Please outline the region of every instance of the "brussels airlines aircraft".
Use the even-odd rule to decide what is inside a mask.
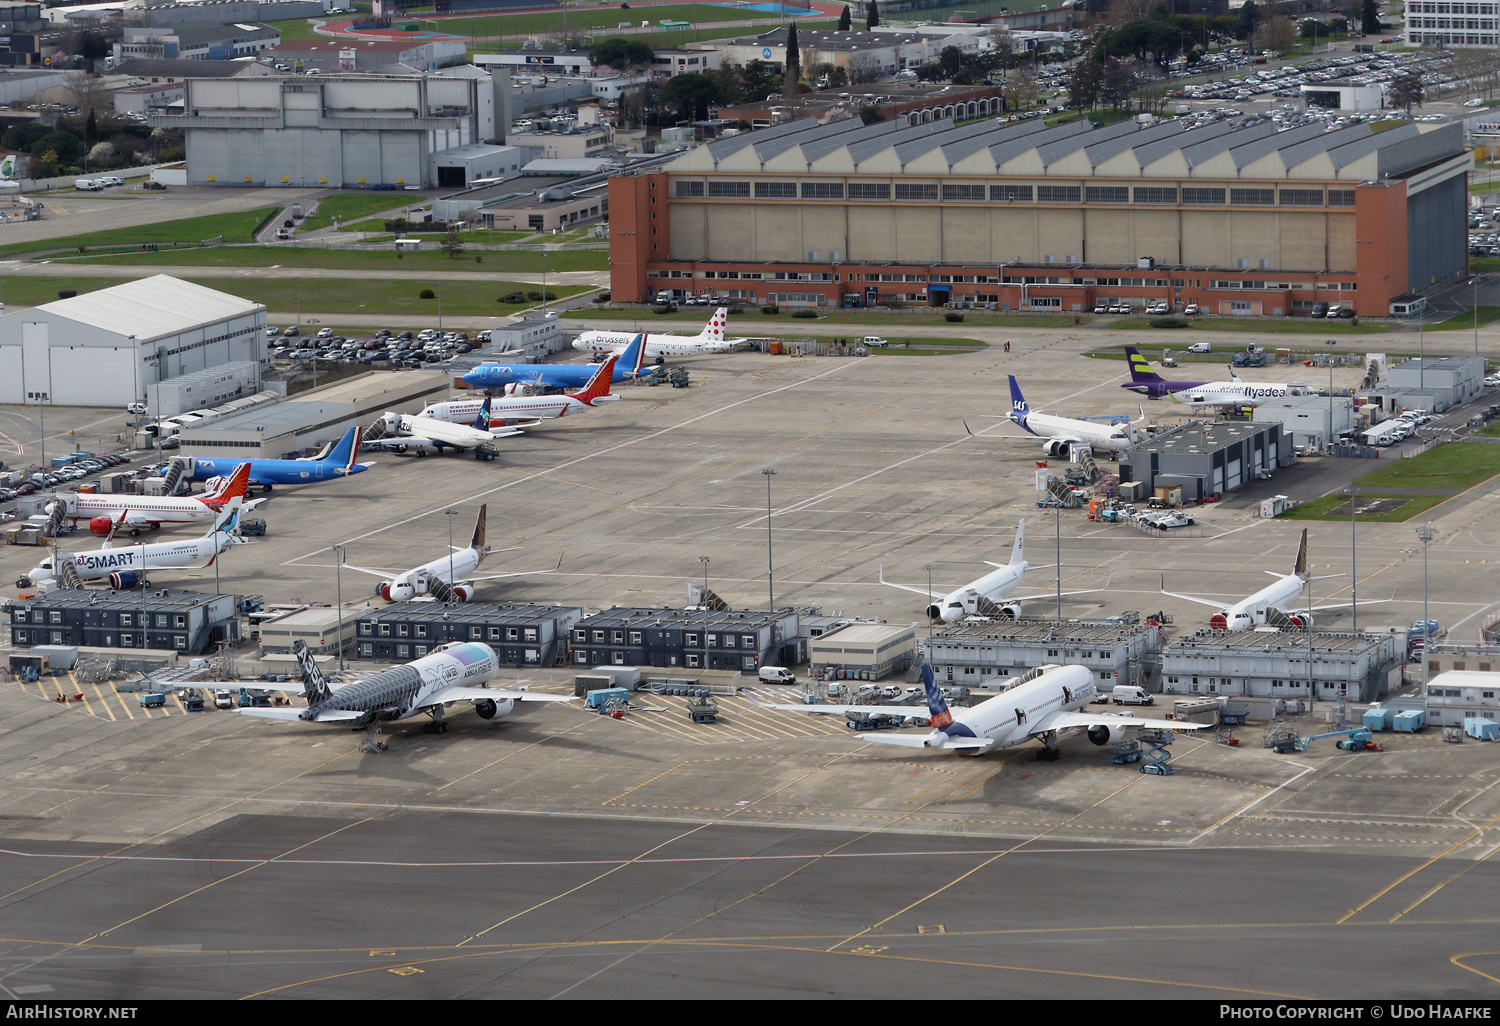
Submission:
[[[1314,578],[1308,573],[1307,532],[1304,528],[1292,573],[1280,575],[1267,571],[1277,577],[1276,581],[1239,602],[1227,605],[1217,600],[1161,590],[1163,594],[1216,608],[1217,612],[1209,618],[1209,626],[1221,630],[1247,630],[1262,624],[1279,622],[1302,628],[1311,628],[1314,624],[1313,613],[1322,610],[1347,608],[1355,603],[1328,604],[1293,610],[1290,605],[1299,599],[1308,581],[1336,575]],[[1385,599],[1367,600],[1366,604],[1384,603]]]
[[[916,748],[956,751],[959,755],[981,755],[993,749],[1023,743],[1035,738],[1042,741],[1046,758],[1056,759],[1058,734],[1083,730],[1092,743],[1101,747],[1121,741],[1129,727],[1178,730],[1202,729],[1204,725],[1175,720],[1144,719],[1116,714],[1079,711],[1090,702],[1099,700],[1091,670],[1084,666],[1048,664],[1030,670],[997,696],[953,714],[934,681],[930,665],[923,666],[923,684],[932,731],[926,735],[875,733],[857,735],[860,740]],[[902,707],[887,705],[776,705],[762,707],[792,712],[882,715],[897,714]]]
[[[355,463],[358,450],[355,440],[357,428],[351,427],[325,459],[254,459],[247,461],[224,458],[186,457],[189,479],[195,481],[210,481],[217,476],[231,472],[237,463],[248,462],[250,469],[250,483],[267,491],[277,484],[300,484],[335,479],[362,472],[374,463]]]
[[[114,548],[109,541],[100,550],[61,555],[58,560],[72,559],[81,581],[108,577],[112,588],[121,589],[149,586],[146,573],[165,569],[200,568],[212,565],[217,556],[229,546],[243,543],[244,539],[233,533],[237,528],[242,499],[237,495],[228,502],[219,514],[211,531],[199,539],[138,545]],[[33,581],[56,579],[54,560],[50,558],[28,573]]]
[[[191,497],[156,497],[77,493],[59,494],[57,501],[46,508],[50,513],[57,503],[63,506],[67,519],[89,519],[92,533],[106,536],[121,526],[129,528],[132,535],[138,535],[142,526],[157,530],[162,523],[175,523],[213,521],[232,498],[245,499],[251,472],[247,461],[224,460],[229,477],[211,485],[204,495]],[[242,504],[244,510],[253,509],[263,499]]]
[[[880,583],[925,596],[929,602],[926,612],[930,619],[956,623],[972,615],[1011,619],[1020,617],[1020,602],[1056,597],[1057,592],[1019,597],[1004,604],[1000,604],[1019,584],[1029,565],[1024,558],[1024,520],[1018,525],[1009,564],[985,562],[998,569],[970,583],[941,596],[927,589],[883,581],[883,566],[878,579]],[[1080,594],[1075,591],[1062,594]]]
[[[539,385],[557,388],[580,388],[586,386],[597,370],[596,364],[509,364],[483,363],[460,379],[472,388],[491,390],[505,389],[508,395],[513,391],[506,386],[519,385]],[[644,334],[637,334],[621,353],[612,376],[612,383],[619,383],[635,377],[641,373],[645,360]]]
[[[433,733],[446,733],[447,725],[443,718],[445,704],[470,700],[483,720],[508,715],[518,701],[565,702],[574,698],[516,690],[493,689],[482,686],[499,672],[496,653],[483,643],[451,642],[420,658],[333,689],[312,658],[304,642],[297,641],[294,650],[302,669],[307,708],[301,710],[278,708],[252,707],[238,709],[241,714],[264,718],[362,726],[426,713],[433,721],[424,728]]]
[[[386,579],[375,590],[382,598],[392,602],[404,602],[423,595],[432,595],[436,600],[467,602],[475,592],[474,582],[516,576],[526,576],[532,573],[551,573],[555,570],[529,572],[525,571],[474,577],[473,573],[492,549],[485,542],[487,505],[482,505],[475,526],[470,546],[465,549],[455,549],[450,556],[442,557],[407,571],[397,572],[344,564],[346,568]]]
[[[749,345],[754,340],[746,338],[725,338],[728,308],[720,306],[697,336],[680,336],[672,334],[646,334],[644,360],[651,361],[659,357],[691,355],[703,353],[726,352]],[[634,336],[627,333],[604,331],[585,331],[573,343],[573,348],[588,351],[619,350],[631,342]]]
[[[1135,425],[1145,420],[1144,409],[1140,407],[1140,420],[1116,425],[1060,417],[1032,412],[1023,397],[1014,375],[1009,378],[1013,409],[1006,416],[1028,432],[1044,439],[1044,448],[1053,451],[1063,444],[1084,445],[1111,451],[1120,451],[1128,448],[1137,441]]]

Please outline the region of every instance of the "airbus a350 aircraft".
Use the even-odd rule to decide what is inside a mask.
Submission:
[[[1006,417],[1028,432],[1044,439],[1044,450],[1051,455],[1065,455],[1068,448],[1075,445],[1083,445],[1115,452],[1130,448],[1138,439],[1135,426],[1145,420],[1144,410],[1141,406],[1139,420],[1122,424],[1106,424],[1032,412],[1023,397],[1016,379],[1012,374],[1009,379],[1013,407]]]
[[[929,602],[926,612],[930,619],[956,623],[971,615],[1008,619],[1020,617],[1020,602],[1056,597],[1057,592],[1017,597],[1002,605],[1002,601],[1017,587],[1029,566],[1024,557],[1024,520],[1018,525],[1009,564],[986,562],[997,569],[966,585],[942,595],[924,588],[884,581],[882,566],[879,576],[880,583],[925,596]],[[1061,594],[1079,594],[1084,592],[1071,591]]]
[[[251,469],[248,461],[234,461],[226,471],[230,476],[218,482],[213,482],[203,496],[181,497],[160,497],[78,493],[60,494],[55,502],[45,507],[50,514],[59,503],[63,508],[65,517],[75,520],[88,519],[92,533],[109,536],[119,527],[129,528],[131,535],[138,535],[144,526],[156,531],[162,523],[184,523],[213,521],[232,498],[245,499],[251,477]],[[243,503],[242,509],[250,510],[264,499]]]
[[[681,356],[730,351],[750,345],[756,339],[744,338],[726,338],[728,307],[719,307],[699,334],[694,336],[682,336],[671,334],[646,334],[644,358],[648,362],[664,356]],[[629,333],[593,330],[581,333],[573,344],[573,348],[587,351],[617,351],[628,345],[635,337]]]
[[[619,396],[611,393],[611,374],[620,354],[612,354],[595,368],[587,386],[578,392],[557,395],[451,400],[428,406],[418,415],[461,424],[474,423],[492,431],[505,426],[528,427],[538,425],[542,420],[566,416],[592,408],[602,402],[618,400]]]
[[[441,557],[415,568],[401,572],[345,564],[345,568],[386,579],[375,589],[381,597],[392,602],[404,602],[420,596],[429,595],[439,601],[467,602],[474,595],[477,581],[555,572],[556,568],[546,571],[527,571],[479,576],[472,575],[491,550],[485,541],[487,505],[481,506],[469,548],[455,549],[450,556]]]
[[[1079,710],[1098,697],[1091,670],[1084,666],[1045,664],[1015,679],[1003,693],[953,714],[934,681],[931,666],[923,666],[923,683],[931,732],[923,736],[885,733],[858,734],[859,740],[923,749],[940,749],[971,756],[1038,738],[1045,747],[1038,758],[1057,759],[1060,734],[1082,731],[1094,745],[1105,746],[1120,742],[1130,728],[1181,730],[1201,729],[1203,725],[1174,720],[1161,720]],[[882,715],[897,713],[901,707],[890,706],[776,704],[764,707],[791,712]]]
[[[472,388],[494,391],[502,390],[505,395],[520,394],[520,388],[531,385],[559,388],[584,388],[598,369],[597,364],[511,364],[483,363],[460,379]],[[633,378],[642,372],[645,361],[645,334],[637,334],[621,353],[612,376],[612,383],[619,383]]]
[[[1302,533],[1297,556],[1291,573],[1284,575],[1267,572],[1277,577],[1276,581],[1237,603],[1226,604],[1219,600],[1171,592],[1161,589],[1162,594],[1216,608],[1216,612],[1209,618],[1209,626],[1221,630],[1246,630],[1269,622],[1310,629],[1314,624],[1314,613],[1323,610],[1347,608],[1355,603],[1333,603],[1297,609],[1291,607],[1301,596],[1308,581],[1326,578],[1312,578],[1308,572],[1307,533],[1305,528]],[[1384,603],[1386,599],[1375,599],[1362,604]]]
[[[248,463],[250,467],[250,484],[268,492],[277,484],[300,484],[337,479],[361,472],[374,463],[356,463],[358,448],[355,439],[357,428],[351,427],[324,459],[252,459],[247,461],[230,458],[185,457],[187,480],[212,482],[213,478],[233,472],[237,464]]]
[[[235,496],[223,507],[210,531],[199,539],[116,547],[109,541],[99,550],[59,555],[57,562],[72,559],[80,580],[108,579],[112,588],[119,589],[151,586],[146,574],[167,569],[200,568],[212,565],[217,556],[230,546],[243,543],[244,539],[235,534],[243,497]],[[56,579],[55,560],[50,557],[28,573],[32,581]]]
[[[574,698],[514,690],[480,687],[498,673],[498,660],[493,650],[483,643],[457,642],[442,645],[431,654],[333,689],[317,666],[303,641],[297,641],[294,650],[301,666],[307,707],[301,710],[280,708],[248,707],[239,709],[240,714],[262,718],[364,726],[381,721],[401,719],[425,712],[433,721],[424,728],[429,732],[445,734],[444,707],[453,702],[471,701],[481,719],[507,716],[518,702],[568,702]]]

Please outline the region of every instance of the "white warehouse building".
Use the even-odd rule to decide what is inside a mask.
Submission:
[[[160,275],[53,302],[0,317],[0,404],[41,403],[56,405],[119,406],[148,399],[153,385],[230,363],[262,364],[265,348],[265,306],[165,275]],[[250,393],[260,387],[258,380],[247,385]]]

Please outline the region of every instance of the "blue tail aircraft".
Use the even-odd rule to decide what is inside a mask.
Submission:
[[[260,459],[187,457],[187,480],[206,481],[232,473],[241,462],[250,464],[250,484],[268,492],[274,485],[311,483],[336,479],[361,472],[373,463],[356,463],[358,448],[356,441],[357,427],[351,427],[339,442],[327,454],[305,459]]]
[[[461,378],[471,389],[500,390],[511,384],[536,385],[554,388],[576,389],[587,386],[598,368],[599,364],[511,364],[483,363]],[[645,351],[644,334],[637,334],[627,347],[621,352],[611,379],[612,384],[635,378],[643,372]]]

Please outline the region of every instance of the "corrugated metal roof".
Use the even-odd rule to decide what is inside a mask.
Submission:
[[[123,336],[135,336],[142,344],[231,318],[251,315],[263,308],[258,303],[166,275],[157,275],[78,296],[41,305],[38,309]]]

